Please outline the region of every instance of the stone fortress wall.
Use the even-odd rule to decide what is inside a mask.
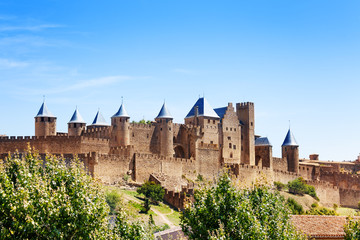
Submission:
[[[108,184],[112,184],[120,181],[127,175],[137,182],[142,183],[155,174],[161,174],[177,179],[185,179],[194,180],[200,176],[213,181],[224,168],[228,168],[233,173],[235,182],[242,186],[249,186],[260,178],[264,178],[270,183],[277,181],[286,183],[298,177],[302,177],[316,188],[317,193],[322,203],[330,206],[334,203],[345,206],[356,207],[360,199],[360,177],[356,174],[360,169],[360,163],[344,163],[322,162],[312,156],[308,159],[299,159],[299,146],[293,142],[286,143],[288,136],[283,143],[283,157],[272,157],[272,146],[267,138],[260,138],[255,135],[255,116],[253,103],[237,103],[235,109],[230,102],[226,107],[215,109],[210,108],[204,97],[199,99],[185,119],[185,124],[173,123],[165,104],[154,122],[148,123],[131,123],[123,105],[119,109],[118,115],[114,115],[110,126],[100,122],[86,127],[84,123],[75,121],[82,118],[77,116],[69,124],[69,133],[54,133],[53,129],[56,124],[56,117],[52,116],[47,119],[45,111],[35,118],[36,130],[36,136],[14,137],[0,136],[0,152],[3,158],[10,152],[25,152],[29,146],[35,148],[39,153],[62,154],[69,157],[77,155],[83,160],[90,174]],[[184,196],[191,194],[190,186],[182,187],[175,190],[166,189],[166,200],[180,206]],[[41,109],[48,110],[44,104]],[[291,138],[292,134],[289,129],[288,134]]]

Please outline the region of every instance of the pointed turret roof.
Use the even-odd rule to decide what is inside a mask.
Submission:
[[[195,107],[198,107],[198,116],[210,117],[215,118],[220,118],[204,97],[201,98],[199,98],[185,118],[190,118],[195,116]]]
[[[37,117],[55,117],[48,109],[46,105],[45,100],[44,100],[36,116]]]
[[[85,123],[85,122],[79,112],[77,108],[76,109],[73,114],[72,117],[68,123]]]
[[[105,119],[100,112],[101,111],[98,111],[91,125],[92,126],[109,126],[109,125],[106,121]]]
[[[128,115],[123,103],[122,103],[119,109],[112,117],[112,118],[115,117],[125,117],[130,118],[130,116]]]
[[[295,138],[290,129],[289,129],[284,141],[282,145],[283,146],[298,146],[297,142],[296,142]]]
[[[166,106],[165,101],[157,117],[155,118],[158,119],[173,119],[172,115],[171,115]]]
[[[255,146],[272,146],[272,145],[267,137],[260,137],[256,139],[255,140]]]

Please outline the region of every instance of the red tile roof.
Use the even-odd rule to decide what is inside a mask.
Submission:
[[[343,239],[344,235],[345,235],[344,230],[344,226],[347,221],[347,216],[335,216],[313,215],[291,215],[291,220],[296,228],[301,231],[307,235],[311,237],[318,238],[323,238],[325,237],[337,239]],[[354,219],[360,219],[359,217],[354,217]]]

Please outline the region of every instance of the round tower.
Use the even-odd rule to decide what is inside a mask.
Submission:
[[[126,111],[123,103],[122,103],[118,111],[112,116],[111,121],[112,128],[111,139],[111,147],[126,146],[130,145],[130,122],[129,120],[130,118]]]
[[[288,167],[288,171],[298,173],[299,171],[299,146],[296,141],[290,129],[289,129],[284,141],[282,145],[282,159],[286,158],[287,160]]]
[[[85,122],[81,116],[77,108],[76,109],[73,114],[72,117],[68,123],[68,136],[81,136],[82,132],[84,131],[86,127],[86,123]]]
[[[35,136],[55,136],[56,134],[56,119],[57,119],[48,109],[44,100],[39,110],[37,115],[35,117]]]
[[[167,109],[166,104],[164,103],[158,115],[155,119],[156,120],[157,128],[159,132],[159,154],[166,157],[172,157],[174,153],[173,146],[173,118],[170,113]]]

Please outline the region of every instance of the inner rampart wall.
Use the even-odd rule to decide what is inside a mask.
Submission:
[[[273,157],[273,169],[275,170],[286,171],[288,170],[287,161],[286,159],[281,158]]]

